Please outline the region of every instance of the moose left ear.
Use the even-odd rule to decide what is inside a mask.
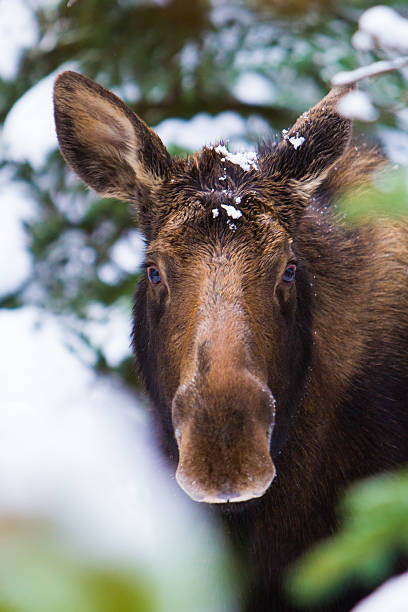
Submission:
[[[346,150],[350,142],[351,134],[351,121],[342,116],[336,109],[340,98],[350,91],[350,87],[335,87],[315,106],[301,116],[290,130],[285,134],[283,139],[277,147],[274,168],[285,179],[293,179],[298,183],[299,191],[309,195],[313,193]]]
[[[57,135],[62,153],[66,161],[84,182],[99,194],[135,202],[140,213],[149,200],[149,193],[157,187],[166,176],[171,164],[171,158],[158,136],[114,94],[78,73],[68,71],[61,74],[56,81],[54,89],[54,104]]]

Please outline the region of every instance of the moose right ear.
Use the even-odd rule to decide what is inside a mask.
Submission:
[[[168,174],[171,162],[170,156],[160,139],[148,126],[115,95],[89,79],[75,72],[68,71],[61,74],[56,80],[54,90],[54,111],[57,135],[62,153],[67,163],[87,185],[102,195],[140,203]]]
[[[301,116],[287,133],[277,148],[275,167],[285,179],[293,179],[302,193],[312,193],[327,175],[330,170],[342,156],[349,145],[351,137],[351,121],[340,114],[337,107],[340,98],[351,90],[350,86],[334,88],[315,106]]]

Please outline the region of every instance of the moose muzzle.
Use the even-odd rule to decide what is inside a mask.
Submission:
[[[231,376],[223,376],[214,385],[205,376],[196,377],[179,387],[173,401],[173,420],[179,451],[179,462],[176,474],[177,483],[194,501],[210,503],[243,502],[264,495],[275,475],[275,469],[269,453],[270,440],[274,423],[274,409],[275,401],[269,388],[248,371],[236,373],[233,380]]]

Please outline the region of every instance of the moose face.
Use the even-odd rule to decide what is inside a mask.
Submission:
[[[275,397],[283,396],[291,365],[285,361],[296,310],[295,257],[287,234],[277,222],[251,212],[254,202],[246,206],[243,198],[240,210],[234,207],[235,215],[241,214],[232,228],[230,218],[221,206],[227,206],[225,196],[214,191],[203,195],[201,201],[192,206],[184,202],[183,220],[178,226],[177,215],[171,217],[148,247],[146,255],[146,275],[139,288],[138,303],[144,301],[144,308],[135,308],[135,344],[140,362],[146,363],[140,351],[141,339],[153,348],[154,370],[160,374],[149,383],[160,387],[164,403],[171,416],[179,452],[179,462],[176,476],[181,487],[195,500],[211,502],[240,501],[262,495],[273,479],[275,471],[269,452],[270,440],[275,420]],[[148,378],[152,368],[146,370]]]
[[[140,369],[166,434],[178,443],[177,482],[193,500],[211,503],[240,502],[264,495],[275,475],[273,457],[286,438],[292,412],[300,398],[311,351],[311,295],[307,268],[296,248],[297,230],[311,195],[347,147],[350,135],[350,124],[338,115],[335,106],[342,92],[334,91],[295,124],[285,141],[257,156],[233,156],[224,147],[206,148],[192,159],[172,160],[158,137],[115,96],[77,73],[64,72],[55,85],[55,117],[60,146],[65,159],[87,184],[103,195],[113,195],[136,203],[140,226],[147,239],[145,269],[135,298],[133,344]]]

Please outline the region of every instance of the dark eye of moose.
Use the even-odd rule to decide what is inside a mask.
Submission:
[[[156,267],[152,266],[147,267],[147,272],[149,280],[153,285],[157,285],[161,283],[161,276],[159,271]]]
[[[283,280],[288,283],[294,281],[296,273],[296,265],[294,264],[288,264],[283,275]]]

